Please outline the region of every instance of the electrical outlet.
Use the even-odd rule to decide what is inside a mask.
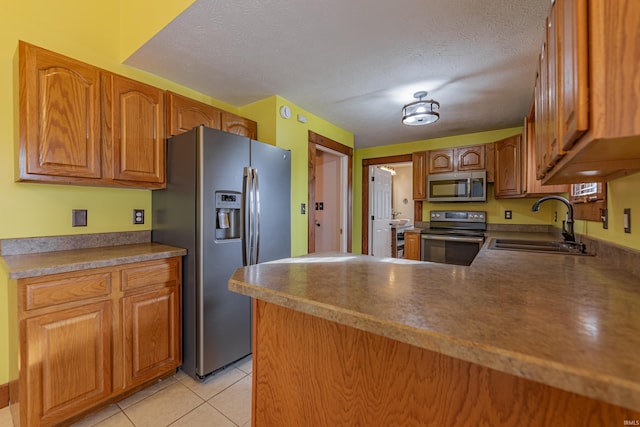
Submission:
[[[553,221],[556,222],[558,221],[558,215],[557,211],[554,211],[554,214]]]
[[[624,211],[624,218],[623,222],[624,226],[624,232],[627,233],[631,233],[630,222],[631,219],[630,208],[625,208]]]
[[[87,225],[87,219],[88,213],[86,209],[73,209],[72,212],[72,227],[86,227]]]
[[[511,220],[512,218],[512,211],[510,210],[505,210],[504,214],[504,218],[508,220]]]
[[[142,209],[134,209],[133,212],[133,224],[144,224],[144,210]]]
[[[305,203],[301,203],[300,208],[300,213],[302,214],[306,214],[306,205]]]

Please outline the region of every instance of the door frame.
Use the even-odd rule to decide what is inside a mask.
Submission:
[[[362,230],[362,254],[369,254],[369,184],[370,180],[369,173],[369,166],[381,165],[395,163],[403,163],[412,162],[412,154],[405,154],[403,155],[399,155],[382,157],[365,159],[362,160],[362,225],[361,223]]]
[[[315,253],[315,209],[316,159],[316,154],[317,146],[321,146],[330,149],[347,157],[347,181],[346,185],[347,203],[345,207],[347,210],[347,228],[346,232],[347,240],[347,252],[352,252],[352,232],[353,192],[352,188],[353,184],[353,148],[347,146],[309,130],[308,133],[308,235],[308,253]]]

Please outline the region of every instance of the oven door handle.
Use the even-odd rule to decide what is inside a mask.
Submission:
[[[420,238],[427,240],[453,241],[459,242],[478,243],[480,244],[484,242],[484,237],[476,237],[454,236],[449,236],[433,235],[423,234]]]

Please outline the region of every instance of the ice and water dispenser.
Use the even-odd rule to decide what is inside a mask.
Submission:
[[[241,193],[237,192],[217,191],[215,193],[216,223],[215,240],[240,239],[241,209]]]

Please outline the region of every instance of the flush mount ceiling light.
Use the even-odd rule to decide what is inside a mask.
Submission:
[[[405,105],[402,110],[403,114],[402,121],[403,124],[411,126],[416,126],[423,125],[435,122],[439,119],[439,113],[438,112],[440,105],[437,101],[431,100],[423,100],[423,98],[427,96],[428,91],[421,91],[414,93],[414,98],[419,100]]]

